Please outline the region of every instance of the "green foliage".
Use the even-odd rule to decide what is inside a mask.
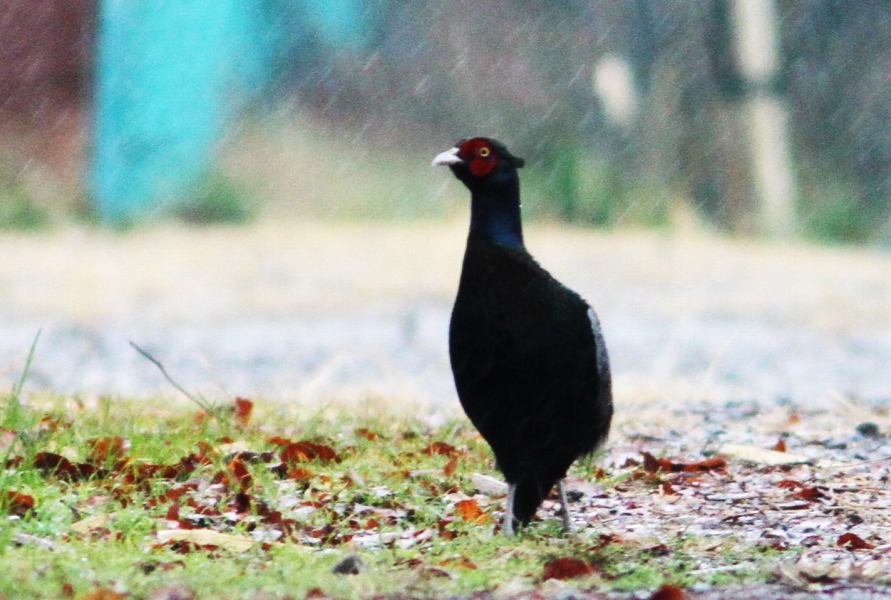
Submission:
[[[34,230],[46,227],[49,222],[49,217],[46,211],[37,206],[21,185],[15,184],[0,184],[0,229],[17,230]]]
[[[664,192],[657,186],[641,181],[631,181],[616,167],[602,161],[578,148],[566,148],[543,160],[535,163],[522,173],[524,184],[523,199],[528,215],[533,218],[554,218],[568,222],[604,227],[625,226],[657,227],[667,223],[667,205]]]
[[[253,204],[237,183],[230,178],[220,174],[211,174],[206,179],[195,191],[190,197],[184,200],[174,209],[173,214],[187,223],[196,224],[240,224],[249,221],[253,215]]]
[[[853,243],[866,241],[872,237],[880,222],[879,217],[872,205],[860,197],[854,184],[848,181],[823,178],[817,177],[815,182],[804,188],[799,206],[802,217],[802,228],[805,236],[819,241]]]

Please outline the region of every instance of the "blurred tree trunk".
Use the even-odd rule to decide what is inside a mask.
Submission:
[[[760,232],[779,237],[788,237],[795,230],[795,185],[787,124],[788,112],[784,98],[774,89],[779,65],[778,54],[777,16],[775,0],[733,0],[734,24],[734,46],[740,71],[745,81],[746,97],[744,102],[747,142],[751,160],[754,189],[757,200],[757,228]]]

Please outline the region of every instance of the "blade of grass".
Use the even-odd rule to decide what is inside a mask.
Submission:
[[[21,394],[30,372],[38,342],[42,332],[42,328],[40,328],[32,341],[22,373],[18,381],[12,390],[7,406],[6,414],[4,416],[4,427],[11,429],[16,429],[16,425],[21,417]]]
[[[30,372],[39,339],[43,328],[39,328],[31,344],[22,373],[17,383],[13,388],[7,404],[6,411],[4,416],[3,427],[15,432],[16,440],[22,444],[28,455],[32,446],[32,436],[24,430],[21,400],[21,394]],[[12,455],[15,443],[9,445],[1,462],[0,467],[5,467]],[[8,488],[4,476],[0,480],[0,489]],[[6,472],[4,468],[2,473]]]

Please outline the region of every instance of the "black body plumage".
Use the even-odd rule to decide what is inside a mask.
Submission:
[[[513,517],[526,525],[542,501],[577,458],[593,451],[607,436],[613,411],[609,360],[597,318],[585,301],[546,272],[524,248],[520,219],[518,164],[503,146],[491,140],[478,138],[460,143],[455,154],[462,160],[449,165],[472,192],[472,217],[457,296],[451,316],[449,342],[451,363],[458,395],[465,412],[492,449],[507,482],[516,486],[513,502]],[[482,177],[474,175],[487,169],[472,164],[480,147],[491,148],[484,158],[494,157],[498,164]]]

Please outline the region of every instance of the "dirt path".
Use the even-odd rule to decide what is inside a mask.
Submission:
[[[360,400],[373,396],[455,407],[446,352],[447,319],[463,251],[464,225],[296,225],[265,223],[246,229],[186,230],[168,226],[125,235],[72,228],[38,235],[0,237],[0,356],[0,385],[8,386],[17,374],[36,329],[44,328],[31,383],[37,387],[69,393],[133,396],[170,394],[170,387],[126,345],[130,338],[153,350],[186,385],[211,395],[222,392],[289,401]],[[555,274],[584,294],[601,314],[615,367],[620,399],[669,401],[790,400],[808,405],[825,405],[847,395],[879,400],[891,395],[891,256],[865,251],[779,246],[654,233],[607,234],[552,228],[534,228],[527,233],[529,247]]]

